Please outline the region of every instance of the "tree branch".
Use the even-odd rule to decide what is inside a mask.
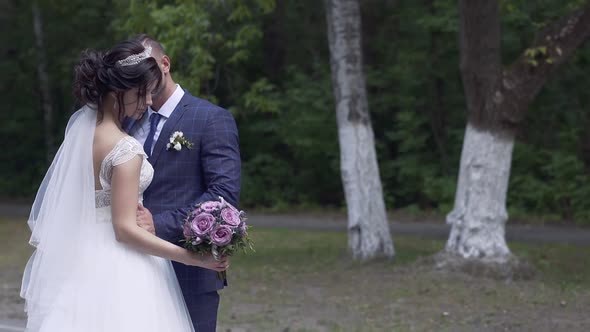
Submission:
[[[493,95],[501,115],[502,121],[511,124],[518,124],[524,116],[529,105],[534,99],[552,74],[563,64],[568,61],[577,49],[590,38],[590,2],[586,1],[585,6],[563,17],[540,32],[532,46],[525,50],[521,55],[503,74],[501,88]]]

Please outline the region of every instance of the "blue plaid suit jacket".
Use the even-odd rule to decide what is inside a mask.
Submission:
[[[152,183],[144,193],[143,202],[153,215],[157,236],[177,245],[182,238],[182,223],[187,213],[195,203],[215,199],[220,195],[233,205],[238,206],[240,190],[241,164],[239,150],[238,132],[234,119],[228,111],[209,102],[195,97],[186,92],[165,124],[155,145],[149,161],[155,170]],[[175,271],[185,298],[223,288],[225,284],[219,279],[214,271],[173,262]],[[174,131],[183,131],[184,137],[194,144],[192,150],[183,147],[181,151],[167,150],[166,145]]]

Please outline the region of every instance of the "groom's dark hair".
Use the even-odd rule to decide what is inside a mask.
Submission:
[[[152,37],[146,34],[140,34],[130,38],[136,40],[143,44],[147,44],[151,46],[154,49],[161,53],[163,55],[165,54],[165,50],[161,43],[159,41]]]

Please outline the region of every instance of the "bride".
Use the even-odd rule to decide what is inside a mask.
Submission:
[[[124,117],[140,118],[151,103],[151,95],[159,86],[162,75],[157,63],[150,55],[152,49],[134,41],[124,41],[105,53],[91,50],[83,52],[79,63],[76,67],[74,92],[84,106],[70,118],[63,142],[38,191],[29,220],[32,233],[30,242],[36,249],[25,268],[21,296],[25,299],[28,318],[26,332],[108,332],[125,331],[160,332],[164,331],[179,332],[194,331],[176,278],[169,260],[222,272],[227,266],[227,260],[217,261],[212,257],[196,255],[180,247],[160,239],[136,225],[136,211],[144,190],[149,186],[153,175],[153,170],[140,143],[123,132],[121,122]]]

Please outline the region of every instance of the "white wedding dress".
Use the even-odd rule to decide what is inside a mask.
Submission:
[[[36,332],[121,332],[137,331],[146,332],[181,332],[194,331],[184,300],[170,261],[143,253],[116,240],[112,223],[110,181],[113,167],[127,162],[137,155],[144,156],[140,176],[140,195],[149,185],[153,176],[153,168],[147,160],[142,147],[134,138],[127,136],[118,142],[102,163],[99,176],[102,189],[95,191],[94,213],[88,213],[84,207],[80,209],[90,220],[77,221],[82,227],[73,223],[68,226],[73,237],[71,250],[67,252],[67,245],[49,243],[44,251],[43,238],[36,240],[34,224],[32,242],[38,248],[29,262],[23,280],[23,297],[27,300],[26,309],[28,314],[27,331]],[[66,262],[52,259],[52,252],[57,252]],[[46,202],[49,195],[39,189]],[[71,202],[71,208],[76,209],[75,205],[83,202]],[[57,239],[48,233],[45,239]],[[60,246],[61,254],[52,246]],[[51,262],[43,265],[44,260]]]

